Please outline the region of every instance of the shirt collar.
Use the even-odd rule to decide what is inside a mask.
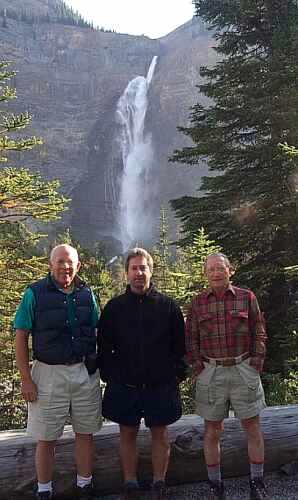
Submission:
[[[224,295],[228,292],[231,292],[235,297],[236,293],[235,290],[231,283],[230,282],[228,286],[225,290],[223,295]],[[211,287],[208,287],[206,291],[208,298],[211,294],[215,296],[216,295]]]
[[[67,293],[60,288],[58,283],[57,283],[53,277],[50,272],[49,272],[47,276],[47,284],[49,288],[56,289],[64,293]],[[73,287],[70,293],[69,294],[74,292],[75,290],[79,290],[85,286],[86,286],[85,282],[80,278],[76,275],[73,281]]]
[[[127,283],[126,290],[126,294],[131,295],[137,297],[141,297],[148,296],[153,294],[155,290],[154,284],[151,281],[149,287],[145,292],[144,294],[140,294],[134,293],[131,289],[130,285],[128,284]]]

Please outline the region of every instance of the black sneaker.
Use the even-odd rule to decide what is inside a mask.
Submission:
[[[250,480],[250,500],[265,500],[269,499],[266,488],[264,483],[263,478],[256,478]]]
[[[36,494],[36,498],[40,500],[49,500],[53,498],[52,492],[48,491],[43,491],[45,492],[37,492]]]
[[[222,481],[209,481],[209,486],[210,488],[209,493],[208,500],[226,500],[225,492],[224,489],[224,485]]]
[[[139,500],[141,496],[141,492],[138,483],[136,483],[132,481],[128,481],[124,483],[121,497],[121,500]]]
[[[86,500],[92,500],[95,498],[94,489],[92,484],[89,484],[82,488],[77,486],[76,487],[76,494],[75,498],[81,500],[79,499]]]
[[[155,500],[162,500],[166,499],[167,491],[165,481],[161,480],[154,482],[151,489],[151,498]]]

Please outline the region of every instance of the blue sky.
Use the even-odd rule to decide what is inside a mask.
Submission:
[[[79,11],[86,20],[93,21],[94,25],[108,29],[112,29],[120,33],[126,33],[134,35],[145,35],[151,38],[158,38],[167,34],[186,22],[191,19],[194,13],[194,7],[191,0],[64,0],[67,4],[73,7],[73,9]]]

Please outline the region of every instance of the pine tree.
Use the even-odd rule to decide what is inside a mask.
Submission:
[[[152,255],[154,263],[154,275],[153,279],[157,288],[163,293],[173,296],[173,284],[170,271],[173,258],[172,256],[173,250],[170,249],[171,242],[168,236],[168,215],[165,207],[161,207],[159,223],[159,240],[152,250]]]
[[[198,293],[207,286],[207,281],[203,269],[203,265],[208,255],[220,251],[220,247],[212,240],[210,240],[203,227],[202,227],[193,235],[192,242],[177,248],[176,258],[171,269],[171,276],[175,284],[173,291],[173,295],[184,310],[186,310],[193,296]]]
[[[18,169],[11,167],[1,167],[0,172],[0,287],[1,291],[0,302],[0,373],[2,401],[0,415],[0,429],[23,425],[26,411],[26,406],[22,403],[18,389],[18,374],[14,361],[14,334],[11,326],[12,318],[17,304],[24,289],[28,284],[44,275],[47,270],[47,258],[38,251],[37,245],[40,239],[41,235],[31,232],[25,221],[31,224],[35,220],[47,221],[57,219],[64,208],[67,200],[56,190],[60,184],[56,181],[44,181],[38,173],[30,173],[28,169]],[[27,112],[17,116],[1,111],[0,116],[0,159],[1,163],[7,163],[9,154],[15,151],[22,152],[42,143],[41,139],[34,137],[14,138],[13,134],[18,132],[29,124],[31,117]],[[0,62],[0,103],[5,104],[16,97],[16,91],[7,84],[15,72],[8,70],[9,62]]]
[[[283,344],[288,337],[288,285],[284,268],[298,262],[297,240],[298,234],[296,160],[281,150],[279,143],[297,144],[297,89],[298,63],[297,59],[298,33],[298,4],[293,0],[194,0],[197,12],[215,31],[216,49],[219,60],[213,68],[201,67],[201,76],[205,79],[199,90],[212,100],[206,105],[198,104],[193,107],[190,127],[179,129],[193,140],[194,145],[175,152],[173,160],[197,165],[207,159],[211,175],[203,177],[200,197],[185,197],[172,203],[183,222],[186,242],[191,240],[192,235],[203,225],[207,232],[238,265],[237,277],[241,283],[251,287],[259,294],[266,316],[270,338],[268,345],[272,369],[283,369],[287,354]]]

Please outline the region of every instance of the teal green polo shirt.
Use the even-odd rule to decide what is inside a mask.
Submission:
[[[36,303],[34,293],[30,287],[25,290],[24,294],[15,314],[13,325],[15,329],[30,330],[31,332],[34,323],[34,319]],[[74,292],[66,293],[59,289],[59,292],[65,296],[67,302],[68,318],[72,329],[75,324],[75,308],[73,298]],[[99,309],[96,300],[92,291],[91,290],[92,300],[93,304],[91,314],[91,326],[96,327],[99,317]]]

